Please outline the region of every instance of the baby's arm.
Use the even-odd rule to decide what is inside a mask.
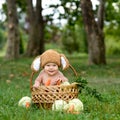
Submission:
[[[61,81],[62,82],[68,81],[68,78],[64,76],[62,72],[59,72],[59,78]]]
[[[40,72],[40,73],[36,79],[35,78],[35,82],[33,86],[34,87],[38,88],[40,85],[42,81],[42,72]]]

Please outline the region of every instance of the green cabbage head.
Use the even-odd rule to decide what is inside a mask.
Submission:
[[[52,108],[52,110],[57,111],[63,111],[64,106],[67,105],[67,102],[63,100],[57,100],[53,103]]]
[[[30,97],[26,96],[24,97],[23,97],[19,100],[18,105],[19,106],[26,107],[26,103],[32,104],[31,103],[32,101]]]
[[[68,104],[64,106],[64,111],[69,111],[70,107],[73,106],[73,111],[71,112],[79,112],[83,111],[83,103],[77,98],[70,100]]]

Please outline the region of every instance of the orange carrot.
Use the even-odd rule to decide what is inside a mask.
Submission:
[[[68,113],[75,114],[80,114],[80,112],[74,111],[74,105],[73,104],[69,107],[68,112]]]
[[[72,104],[69,108],[68,112],[69,111],[71,114],[74,110],[74,105]]]
[[[30,103],[28,102],[27,101],[25,107],[28,108],[30,107]]]
[[[51,81],[51,79],[49,79],[45,82],[45,86],[49,86]]]
[[[60,85],[61,84],[61,80],[58,80],[57,83],[57,85]]]

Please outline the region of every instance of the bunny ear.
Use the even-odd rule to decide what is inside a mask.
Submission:
[[[63,70],[67,69],[69,66],[69,62],[67,58],[66,58],[64,54],[61,54],[61,58],[60,56],[61,61],[61,65]]]
[[[34,72],[38,72],[40,68],[41,60],[40,61],[40,56],[39,56],[35,58],[31,66],[31,68]]]

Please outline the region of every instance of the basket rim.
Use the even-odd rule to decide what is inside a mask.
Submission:
[[[35,89],[38,90],[41,88],[65,88],[74,87],[78,87],[76,86],[80,83],[74,82],[68,85],[52,85],[48,86],[42,85],[37,88],[36,88],[32,86],[31,90]]]

